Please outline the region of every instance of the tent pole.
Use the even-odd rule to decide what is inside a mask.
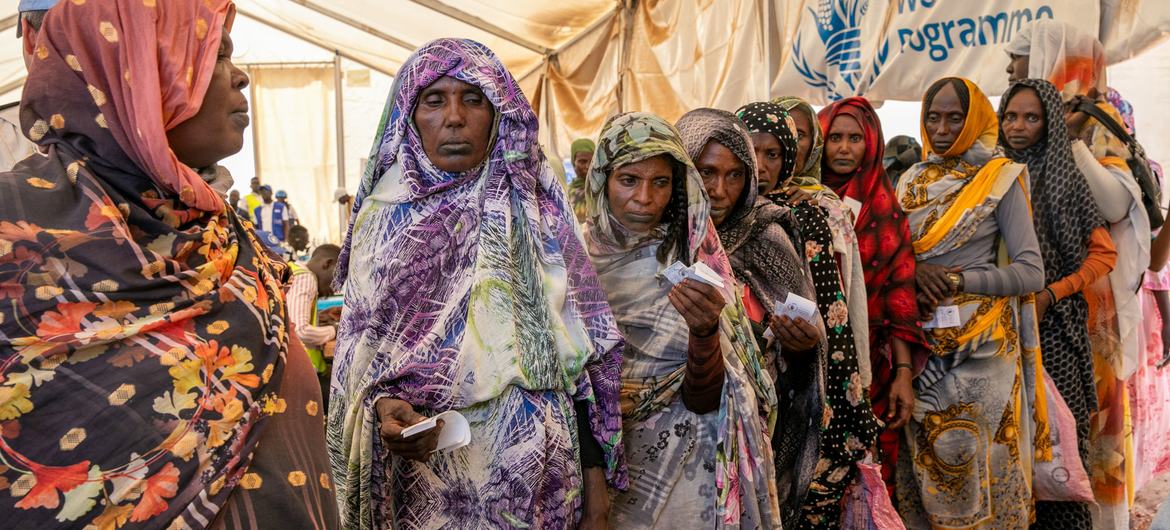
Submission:
[[[254,175],[262,185],[264,180],[261,174],[261,148],[258,129],[260,125],[256,109],[256,92],[257,84],[254,80],[257,69],[249,67],[245,67],[252,82],[249,83],[250,112],[252,116],[251,132],[252,136],[253,146]]]
[[[337,161],[337,186],[345,189],[346,181],[344,111],[344,101],[341,62],[341,54],[335,50],[334,63],[335,103],[335,117]],[[341,225],[345,226],[348,212],[344,206],[338,205]]]

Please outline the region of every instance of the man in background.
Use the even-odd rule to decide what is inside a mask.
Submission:
[[[277,202],[284,204],[287,211],[290,222],[293,226],[299,225],[299,219],[294,208],[288,201],[288,193],[284,190],[277,190],[275,196]]]
[[[247,211],[247,217],[254,223],[258,222],[254,212],[263,205],[263,200],[260,191],[260,179],[254,176],[250,181],[250,193],[243,197],[243,203],[237,203],[237,207]]]
[[[267,185],[260,185],[258,191],[263,203],[252,211],[258,229],[272,233],[277,240],[285,242],[287,234],[287,229],[290,225],[289,213],[286,204],[281,202],[274,202],[272,188]]]
[[[334,295],[332,286],[340,247],[332,244],[324,244],[317,247],[306,264],[302,265],[294,261],[290,263],[292,274],[286,294],[289,318],[294,332],[304,344],[312,363],[317,371],[326,407],[328,406],[328,393],[332,353],[327,351],[326,346],[336,338],[336,324],[339,315],[331,314],[327,320],[323,314],[319,316],[316,309],[318,298],[327,297]]]

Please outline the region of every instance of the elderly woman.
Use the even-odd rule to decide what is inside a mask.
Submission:
[[[941,315],[931,319],[928,337],[932,352],[922,373],[915,378],[916,403],[905,441],[908,451],[898,469],[898,505],[908,528],[1024,528],[1031,518],[1031,458],[1048,443],[1047,433],[1035,435],[1044,445],[1033,441],[1033,415],[1028,405],[1036,400],[1038,339],[1032,293],[1044,289],[1044,268],[1029,206],[1027,168],[1004,157],[997,147],[998,125],[992,105],[973,82],[947,77],[932,85],[923,99],[922,127],[926,160],[910,168],[900,181],[896,196],[909,217],[924,314]]]
[[[469,40],[440,39],[418,49],[399,71],[356,202],[354,220],[337,270],[347,293],[336,353],[329,419],[329,440],[344,524],[356,528],[432,528],[513,527],[568,528],[604,523],[608,515],[607,478],[615,487],[625,487],[618,400],[621,340],[574,223],[572,211],[538,145],[536,117],[510,73],[487,47]],[[432,453],[444,426],[406,438],[401,431],[430,415],[456,410],[470,423],[470,445],[452,451]]]
[[[789,293],[815,301],[811,275],[802,254],[797,252],[792,239],[800,235],[790,209],[758,196],[756,164],[751,138],[742,122],[734,115],[725,111],[704,108],[688,112],[676,123],[688,155],[694,163],[711,202],[711,218],[730,261],[735,279],[744,285],[743,303],[753,326],[757,343],[765,352],[769,370],[777,377],[780,421],[773,446],[776,451],[776,467],[785,527],[795,522],[817,464],[825,398],[824,369],[828,363],[823,322],[818,313],[812,322],[773,315],[775,304],[784,301]],[[770,328],[775,340],[765,333]]]
[[[701,180],[674,127],[649,113],[627,113],[609,119],[600,137],[588,181],[586,243],[628,348],[622,367],[622,409],[631,481],[630,490],[616,495],[611,523],[618,528],[779,528],[780,522],[769,435],[775,420],[776,398],[735,286],[732,271],[710,217],[711,208]],[[687,267],[703,263],[717,277],[703,281],[688,278],[673,285],[662,272],[677,262]]]
[[[137,525],[154,528],[336,527],[337,518],[322,431],[320,398],[306,354],[290,332],[280,283],[287,270],[265,252],[253,233],[205,181],[216,162],[240,150],[248,122],[245,75],[231,63],[233,5],[225,0],[179,0],[148,5],[134,0],[62,3],[49,10],[34,43],[22,105],[22,126],[40,150],[0,178],[0,357],[6,369],[0,388],[0,418],[4,419],[2,481],[10,486],[0,502],[8,526],[30,528]]]
[[[798,440],[806,434],[789,422],[819,418],[819,430],[807,438],[821,441],[810,468],[805,461],[795,464],[785,459],[791,448],[800,444],[779,443],[777,449],[777,473],[784,493],[784,478],[791,470],[802,483],[799,521],[785,520],[786,526],[800,528],[834,528],[838,526],[845,489],[855,477],[856,465],[876,439],[880,426],[872,411],[859,361],[859,346],[868,356],[868,343],[858,344],[846,296],[841,264],[857,253],[855,240],[850,247],[853,234],[851,222],[840,226],[844,238],[839,245],[829,222],[829,206],[838,201],[832,191],[817,189],[818,183],[810,188],[821,197],[816,202],[802,201],[790,207],[805,242],[799,248],[813,279],[814,300],[826,322],[826,349],[817,364],[824,367],[822,402],[790,412],[786,406],[781,409],[782,426],[775,435],[777,442],[787,438]],[[793,180],[799,135],[787,110],[777,103],[761,102],[744,106],[736,112],[750,130],[758,167],[759,181],[772,183],[761,190],[777,199],[767,199],[782,210],[789,209],[786,196],[774,192],[772,186],[788,186]],[[743,252],[731,251],[732,265],[736,267],[737,257],[749,263],[769,260],[770,253],[750,245],[742,245]],[[865,315],[864,281],[857,279],[861,304],[853,304]],[[791,385],[782,382],[776,385],[782,405]],[[825,406],[832,410],[831,414],[822,414]],[[722,225],[718,228],[722,237],[725,231]],[[862,326],[869,327],[863,316]]]
[[[1094,381],[1093,358],[1088,329],[1088,306],[1083,291],[1099,279],[1107,276],[1117,262],[1117,254],[1104,220],[1093,201],[1085,176],[1076,165],[1059,93],[1051,83],[1036,78],[1014,82],[1001,102],[1000,119],[1002,130],[999,141],[1010,158],[1027,166],[1032,185],[1033,218],[1045,268],[1047,287],[1036,295],[1044,365],[1075,418],[1081,459],[1088,460],[1091,415],[1097,410],[1097,391]],[[1037,527],[1070,528],[1077,525],[1051,512],[1085,512],[1089,505],[1056,502],[1037,502]]]
[[[1141,191],[1125,161],[1129,154],[1128,147],[1088,113],[1067,111],[1082,102],[1091,102],[1118,124],[1124,123],[1117,109],[1105,100],[1106,84],[1105,54],[1102,44],[1094,37],[1066,23],[1053,20],[1038,20],[1017,33],[1006,48],[1012,59],[1007,71],[1012,81],[1024,78],[1045,79],[1053,84],[1064,102],[1066,127],[1075,140],[1070,144],[1077,169],[1084,174],[1097,206],[1105,220],[1120,259],[1107,279],[1102,278],[1083,291],[1087,300],[1099,411],[1093,418],[1090,438],[1092,450],[1086,463],[1092,477],[1096,505],[1090,522],[1083,509],[1074,509],[1079,515],[1059,515],[1047,511],[1045,520],[1064,528],[1128,528],[1129,497],[1132,493],[1132,430],[1127,424],[1130,413],[1126,395],[1126,382],[1137,368],[1139,355],[1139,330],[1143,315],[1139,292],[1150,257],[1152,240],[1149,220],[1141,202]]]

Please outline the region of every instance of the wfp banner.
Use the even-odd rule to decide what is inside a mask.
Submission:
[[[1010,59],[1003,49],[1013,36],[1035,19],[1054,19],[1068,23],[1092,35],[1099,34],[1100,0],[805,0],[798,15],[794,9],[785,10],[793,19],[778,21],[788,37],[779,72],[771,88],[772,94],[798,94],[819,105],[857,94],[873,99],[918,100],[933,81],[946,76],[959,75],[969,78],[990,94],[1000,94],[1008,85],[1005,69]]]

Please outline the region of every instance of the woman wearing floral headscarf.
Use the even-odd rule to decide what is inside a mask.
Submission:
[[[769,437],[776,420],[776,396],[739,296],[732,271],[710,217],[710,206],[701,181],[673,126],[647,113],[628,113],[610,118],[600,135],[588,181],[586,244],[619,326],[629,345],[622,366],[622,407],[625,445],[631,476],[630,489],[615,496],[611,521],[616,528],[780,528],[780,518]],[[691,278],[673,286],[661,273],[674,263],[707,265],[718,278],[721,288]]]
[[[948,307],[958,313],[954,319],[937,317],[927,336],[933,353],[915,380],[916,406],[906,431],[904,463],[898,467],[899,510],[909,528],[1024,528],[1030,523],[1032,498],[1030,460],[1051,450],[1043,414],[1034,414],[1031,405],[1043,400],[1033,293],[1044,288],[1044,267],[1031,216],[1026,166],[1012,162],[997,149],[998,125],[991,103],[971,81],[947,77],[933,84],[923,98],[922,133],[927,159],[908,170],[899,183],[897,198],[908,215],[914,251],[920,263],[919,281],[924,314]]]
[[[850,255],[857,255],[856,242],[837,244],[840,239],[829,226],[827,206],[837,199],[831,191],[822,190],[816,204],[806,201],[791,206],[803,239],[802,252],[813,279],[815,301],[826,322],[826,350],[821,362],[824,380],[822,401],[813,407],[806,406],[794,416],[796,421],[819,415],[819,451],[812,457],[813,467],[807,469],[784,458],[794,444],[783,442],[791,438],[799,441],[803,433],[798,429],[778,429],[775,439],[777,450],[777,473],[783,482],[785,474],[795,474],[802,485],[794,519],[785,526],[796,528],[834,528],[839,524],[842,498],[846,487],[856,475],[856,463],[864,458],[865,450],[873,444],[880,429],[868,399],[868,383],[860,368],[859,347],[868,361],[868,342],[856,340],[853,316],[847,298],[842,263],[848,264]],[[797,134],[788,111],[776,103],[765,102],[746,105],[736,112],[751,132],[761,180],[787,186],[793,178],[798,147]],[[860,303],[853,304],[865,316],[866,310],[863,279],[857,278]],[[790,208],[784,194],[773,194],[770,200],[784,208]],[[841,226],[845,237],[854,238],[850,222]],[[787,384],[777,384],[782,402],[788,394]],[[793,420],[785,417],[782,409],[782,426]],[[869,323],[863,316],[860,320],[867,329]],[[854,263],[860,275],[860,261]],[[832,413],[823,414],[825,407]]]
[[[0,340],[1,479],[7,490],[0,500],[5,525],[17,528],[101,527],[180,528],[337,527],[337,518],[322,431],[320,397],[304,348],[291,336],[281,283],[286,268],[266,252],[252,231],[209,185],[215,163],[240,149],[248,122],[245,75],[231,63],[234,4],[225,0],[152,2],[109,0],[100,2],[62,2],[48,11],[32,46],[22,108],[22,127],[41,150],[0,178]]]
[[[626,486],[618,395],[621,339],[578,234],[571,209],[538,144],[536,117],[510,73],[489,49],[471,40],[439,39],[417,49],[399,72],[354,206],[355,213],[337,270],[347,292],[335,359],[328,434],[344,524],[353,528],[590,527],[605,523],[608,514],[606,480],[618,489]],[[460,412],[470,423],[470,445],[432,454],[444,425],[404,439],[403,428],[448,409]]]

